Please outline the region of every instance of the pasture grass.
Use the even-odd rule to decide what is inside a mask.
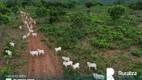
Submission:
[[[137,60],[133,62],[132,61],[129,57],[130,53],[130,52],[126,51],[131,47],[136,45],[139,49],[140,48],[141,36],[142,32],[139,30],[138,25],[141,21],[142,19],[137,16],[141,16],[142,11],[135,11],[128,8],[127,9],[126,14],[124,15],[119,19],[115,21],[112,21],[111,18],[107,12],[107,9],[111,6],[97,6],[90,8],[91,16],[88,16],[87,10],[89,10],[84,6],[75,6],[77,7],[70,10],[65,10],[67,11],[67,15],[62,20],[58,22],[53,24],[49,24],[46,17],[42,18],[38,18],[39,22],[38,27],[40,32],[42,32],[46,35],[48,35],[48,42],[54,44],[52,48],[60,46],[62,47],[62,51],[57,53],[58,56],[69,56],[73,62],[77,62],[81,63],[80,70],[76,70],[74,73],[76,72],[80,74],[90,74],[96,72],[96,73],[105,74],[105,69],[108,67],[115,67],[116,71],[120,69],[125,70],[134,69],[134,64]],[[74,14],[82,14],[82,12],[84,16],[88,18],[88,20],[83,23],[87,23],[82,27],[84,28],[76,30],[73,29],[75,26],[72,20]],[[88,68],[86,64],[87,61],[97,63],[98,69],[99,70],[93,70],[95,69],[88,70]],[[68,68],[66,69],[63,65],[63,68],[66,74],[72,73],[72,68]],[[116,50],[120,51],[116,54],[117,53],[111,53],[111,50]],[[100,55],[103,53],[98,53],[101,51],[108,51],[104,53],[105,55]],[[79,25],[75,27],[79,27],[82,25]],[[122,68],[122,66],[123,65],[125,65],[125,67]],[[130,14],[133,12],[135,15]],[[79,34],[74,34],[74,33],[78,33]],[[127,64],[132,64],[130,65],[126,65]],[[128,67],[130,68],[126,67],[127,66],[130,66]],[[106,56],[106,55],[108,55],[110,56]],[[120,68],[117,67],[121,67],[121,68]]]

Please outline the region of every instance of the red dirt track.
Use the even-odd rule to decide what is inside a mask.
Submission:
[[[62,77],[62,70],[61,66],[60,62],[61,63],[58,56],[57,56],[46,46],[40,41],[39,35],[37,32],[37,37],[33,37],[31,34],[27,39],[28,44],[29,52],[32,51],[34,51],[38,49],[43,49],[45,51],[44,55],[41,55],[37,57],[38,56],[34,56],[34,57],[29,54],[31,53],[28,53],[29,55],[30,60],[29,58],[28,76],[28,79],[41,80],[60,80]],[[22,21],[25,21],[26,19],[26,17],[25,16],[21,16]],[[26,25],[24,25],[26,33],[26,34],[28,33],[28,29],[27,29]],[[34,28],[37,28],[35,27],[37,26],[33,25]],[[35,30],[34,31],[35,33]]]

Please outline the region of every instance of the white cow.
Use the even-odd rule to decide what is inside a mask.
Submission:
[[[37,50],[39,54],[40,56],[40,54],[44,54],[44,50],[38,49]]]
[[[37,55],[38,58],[38,51],[30,51],[30,53],[32,56]]]
[[[33,21],[36,26],[36,21],[35,20]]]
[[[28,33],[27,36],[28,38],[30,35],[30,33]]]
[[[28,24],[27,21],[23,21],[25,22],[23,23],[27,25]]]
[[[55,50],[56,52],[61,51],[61,47],[57,47],[59,48],[55,48]]]
[[[62,59],[65,61],[70,61],[70,58],[68,57],[62,56]]]
[[[30,29],[29,25],[27,23],[27,28]]]
[[[78,68],[79,70],[79,63],[75,63],[77,64],[72,65],[73,69],[77,69]]]
[[[38,35],[37,34],[37,33],[32,33],[33,37]]]
[[[23,40],[27,38],[27,35],[23,35],[22,38]]]
[[[63,64],[65,67],[70,66],[72,66],[73,62],[71,61],[67,61],[69,62],[64,61]]]
[[[12,57],[12,52],[9,50],[4,51],[11,57]]]
[[[10,42],[10,46],[14,47],[15,45],[15,43],[14,42]]]
[[[96,74],[98,73],[93,73],[93,77],[97,80],[99,79],[100,80],[104,80],[105,79],[104,75]]]
[[[22,28],[21,24],[19,27],[20,31]]]
[[[87,64],[90,70],[91,67],[95,67],[93,68],[97,69],[97,67],[96,63],[93,63],[87,62]]]
[[[33,29],[32,23],[30,29]]]
[[[22,14],[25,12],[21,11],[19,12]]]
[[[27,15],[26,17],[26,21],[28,19]]]
[[[29,18],[30,20],[34,20],[30,17]]]
[[[33,30],[29,28],[29,32],[31,33],[35,32]]]

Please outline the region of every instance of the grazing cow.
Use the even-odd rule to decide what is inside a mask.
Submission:
[[[33,19],[30,17],[29,18],[32,22]]]
[[[70,58],[68,57],[62,56],[62,59],[65,61],[70,61]]]
[[[27,25],[28,24],[27,21],[24,21],[24,24]]]
[[[39,54],[40,56],[40,54],[44,54],[44,50],[38,49],[37,50]]]
[[[56,52],[61,51],[61,47],[57,47],[59,48],[55,48],[55,50]]]
[[[36,26],[36,21],[35,20],[33,21]]]
[[[30,35],[30,33],[28,33],[27,36],[28,38]]]
[[[32,33],[33,37],[38,35],[37,34],[37,33]]]
[[[29,28],[29,32],[32,33],[35,31]]]
[[[77,69],[78,68],[79,70],[79,63],[75,63],[77,64],[72,65],[73,69]]]
[[[98,73],[93,73],[93,77],[97,80],[104,80],[105,79],[104,75],[96,74]]]
[[[65,67],[70,66],[72,66],[73,62],[71,61],[67,61],[69,62],[64,61],[63,64]]]
[[[33,29],[32,23],[30,26],[31,26],[30,29]]]
[[[27,38],[27,35],[23,35],[22,38],[23,40]]]
[[[38,51],[30,51],[30,53],[32,56],[37,55],[38,58]]]
[[[93,68],[97,69],[97,65],[94,63],[87,62],[87,64],[90,70],[91,67],[95,67]]]
[[[21,14],[23,14],[23,11],[20,11]]]
[[[20,31],[22,28],[21,24],[19,27]]]
[[[15,43],[14,42],[10,42],[10,44],[13,48],[15,45]]]
[[[12,57],[12,52],[9,50],[4,51],[11,57]]]
[[[26,21],[28,19],[27,15],[26,17]]]

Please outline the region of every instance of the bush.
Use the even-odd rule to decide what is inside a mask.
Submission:
[[[141,55],[142,57],[142,51],[140,50],[133,50],[131,53],[132,55],[140,57]]]
[[[42,6],[42,7],[37,8],[36,11],[36,15],[40,17],[44,17],[47,16],[47,12],[46,8]]]
[[[18,12],[19,8],[18,6],[14,6],[16,7],[12,7],[12,11],[16,14]]]
[[[142,0],[141,2],[140,0],[136,2],[129,5],[129,8],[136,10],[142,10]]]
[[[126,9],[125,8],[124,6],[120,5],[115,5],[113,6],[108,9],[108,13],[109,13],[113,20],[115,20],[119,18],[124,14]]]
[[[10,22],[10,18],[6,15],[2,15],[0,12],[0,24],[4,23],[5,24],[9,23]]]
[[[138,45],[142,46],[142,38],[139,38],[137,41]]]
[[[10,10],[9,8],[6,8],[6,6],[2,4],[0,4],[0,14],[9,15],[11,11]]]
[[[5,68],[2,69],[2,73],[6,75],[6,74],[10,74],[11,72],[10,68],[3,67]]]
[[[96,5],[91,2],[87,2],[86,4],[85,2],[85,6],[88,8],[89,8],[93,6],[94,6]]]
[[[59,21],[59,17],[61,17],[65,15],[66,15],[66,11],[59,7],[51,7],[48,9],[49,17],[49,22],[52,23]]]
[[[90,39],[90,43],[95,47],[100,48],[109,48],[110,46],[110,45],[106,40],[102,39]]]
[[[40,27],[39,30],[40,31],[45,33],[49,31],[48,30],[46,27]]]

